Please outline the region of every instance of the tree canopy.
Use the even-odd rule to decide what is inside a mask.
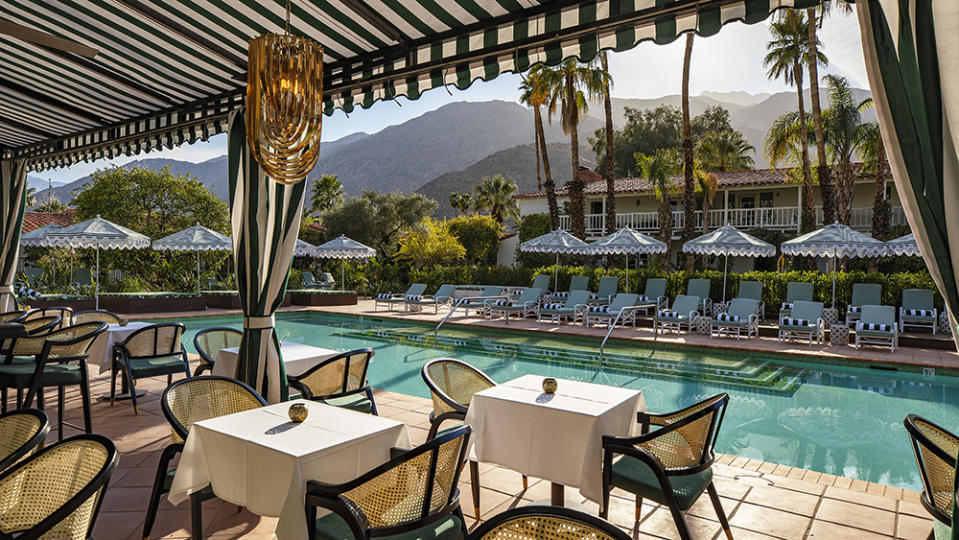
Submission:
[[[397,253],[398,241],[402,234],[411,230],[434,211],[437,205],[436,201],[416,192],[408,195],[399,192],[383,193],[372,190],[364,190],[361,196],[348,199],[344,204],[329,211],[323,217],[323,223],[327,230],[328,237],[332,238],[342,234],[376,249],[379,255],[387,259],[391,258]]]

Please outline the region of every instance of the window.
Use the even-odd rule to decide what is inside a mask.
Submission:
[[[601,201],[590,201],[590,209],[589,214],[604,214],[603,206],[603,202]]]
[[[774,193],[770,192],[760,193],[760,208],[772,208],[774,205],[773,201],[774,197]]]

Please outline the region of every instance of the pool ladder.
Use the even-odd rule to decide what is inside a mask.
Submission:
[[[451,309],[438,324],[434,329],[434,340],[437,335],[439,329],[461,306],[464,302],[493,300],[504,300],[508,302],[510,299],[510,295],[498,295],[494,296],[465,296],[458,299]],[[509,325],[509,313],[507,309],[506,324]]]

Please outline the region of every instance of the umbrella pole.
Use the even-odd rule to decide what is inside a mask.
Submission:
[[[199,250],[195,251],[196,256],[196,260],[197,282],[197,293],[200,293],[201,288],[200,283],[200,259]]]
[[[96,247],[96,260],[95,271],[96,275],[95,284],[95,309],[99,309],[99,289],[100,269],[99,246],[99,242],[97,242]]]
[[[728,267],[728,253],[725,256],[724,268],[723,289],[723,298],[722,302],[725,303],[726,293],[726,287]]]
[[[626,259],[625,267],[626,277],[626,287],[625,292],[629,294],[629,278],[628,251],[625,255]]]
[[[559,252],[557,252],[556,255],[554,267],[554,292],[558,292],[558,274],[559,256]]]
[[[835,308],[835,302],[836,280],[836,269],[838,258],[834,258],[833,272],[832,289],[832,308]]]
[[[345,292],[345,263],[346,259],[345,258],[341,260],[341,290]]]

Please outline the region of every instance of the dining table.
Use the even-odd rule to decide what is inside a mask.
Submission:
[[[287,376],[299,376],[321,362],[342,353],[340,351],[287,341],[281,341],[280,350]],[[212,374],[235,378],[239,347],[228,347],[222,349],[218,352],[213,365]]]
[[[133,321],[125,323],[118,323],[108,324],[106,330],[95,339],[88,350],[88,363],[98,366],[99,374],[110,373],[112,366],[114,346],[122,342],[133,333],[138,330],[154,324],[149,322],[141,321]],[[121,391],[112,398],[116,400],[125,400],[130,398],[130,393],[127,377],[120,377],[121,383]],[[103,400],[110,400],[111,396],[108,391],[99,397]],[[137,388],[137,397],[145,395],[147,390]]]
[[[279,518],[274,533],[277,540],[307,540],[309,528],[305,507],[306,485],[311,480],[332,484],[344,483],[356,478],[389,460],[392,448],[410,449],[411,444],[407,426],[402,422],[310,401],[294,400],[196,422],[191,426],[168,496],[170,502],[176,505],[186,500],[190,494],[210,486],[216,497],[245,508],[258,515]],[[299,423],[290,422],[288,412],[292,403],[303,403],[309,412],[305,420]]]
[[[551,481],[551,505],[565,506],[565,487],[577,488],[584,498],[597,502],[602,501],[602,468],[603,458],[602,439],[603,435],[634,436],[641,433],[636,414],[647,410],[642,391],[574,380],[556,379],[556,392],[548,393],[543,390],[544,376],[528,374],[475,393],[469,405],[465,421],[473,429],[471,459],[499,465],[532,477]]]

